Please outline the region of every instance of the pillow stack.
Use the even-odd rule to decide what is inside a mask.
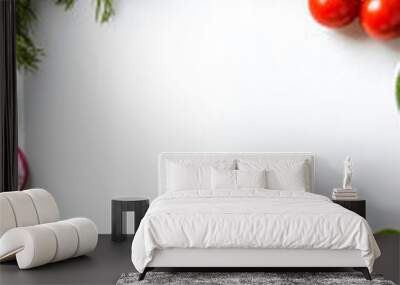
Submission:
[[[280,160],[274,160],[241,159],[232,161],[222,161],[212,164],[189,160],[169,161],[167,165],[167,191],[204,190],[238,190],[246,188],[253,188],[275,190],[304,191],[310,191],[310,185],[307,165],[306,161]]]

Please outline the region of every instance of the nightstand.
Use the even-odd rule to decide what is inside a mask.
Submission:
[[[126,212],[131,211],[135,212],[135,232],[136,232],[142,219],[144,216],[149,206],[149,198],[129,197],[113,198],[112,201],[112,235],[112,241],[122,241],[126,239]]]
[[[347,209],[356,213],[361,216],[361,217],[366,218],[366,200],[358,199],[356,200],[331,200],[335,203],[338,204]]]

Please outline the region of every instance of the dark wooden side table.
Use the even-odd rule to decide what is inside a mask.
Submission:
[[[340,205],[345,208],[354,212],[361,216],[361,217],[366,218],[366,200],[358,199],[356,200],[331,200],[335,203]]]
[[[121,197],[119,198],[113,198],[111,203],[112,211],[111,228],[112,226],[112,236],[111,234],[112,241],[122,241],[126,239],[126,212],[131,211],[135,212],[135,232],[136,232],[142,219],[144,216],[149,206],[149,198],[131,197]]]

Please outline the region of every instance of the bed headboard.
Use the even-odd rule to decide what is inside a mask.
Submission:
[[[309,191],[314,193],[315,181],[315,161],[313,153],[182,153],[176,152],[178,153],[162,153],[159,155],[158,170],[158,194],[160,195],[166,192],[167,184],[167,167],[168,161],[187,160],[210,163],[224,161],[234,161],[242,159],[261,159],[266,160],[270,159],[275,161],[278,160],[302,160],[306,161],[309,169],[307,176],[310,188]],[[236,168],[236,165],[232,166]]]

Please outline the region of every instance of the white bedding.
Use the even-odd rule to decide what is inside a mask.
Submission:
[[[368,224],[361,216],[339,206],[323,196],[306,192],[253,189],[244,189],[236,191],[220,190],[215,192],[206,190],[200,191],[192,190],[166,193],[154,200],[142,221],[133,240],[132,249],[132,261],[136,269],[141,273],[151,260],[155,249],[176,248],[255,248],[326,249],[359,249],[367,267],[372,271],[374,260],[381,254]]]

